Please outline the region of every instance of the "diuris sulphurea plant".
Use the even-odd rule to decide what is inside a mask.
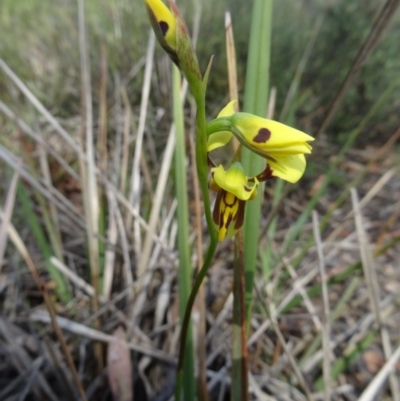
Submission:
[[[210,64],[203,78],[200,70],[199,63],[184,20],[173,0],[168,0],[169,7],[160,0],[144,0],[152,26],[159,43],[187,80],[197,106],[196,125],[196,167],[203,198],[204,208],[210,239],[203,266],[196,279],[186,306],[186,311],[182,324],[180,351],[178,367],[176,399],[180,399],[180,388],[182,384],[183,354],[191,311],[197,292],[208,270],[218,243],[237,234],[243,225],[246,203],[254,199],[262,181],[279,178],[294,184],[302,177],[306,166],[305,154],[310,154],[312,149],[309,143],[314,140],[311,136],[281,123],[248,113],[236,112],[234,106],[235,100],[230,102],[214,119],[207,123],[205,109],[205,97]],[[228,145],[233,136],[239,141],[239,146],[228,166],[216,165],[212,160],[211,151]],[[265,161],[263,168],[254,175],[248,177],[241,162],[243,148],[247,148],[256,155],[262,156]],[[217,193],[213,211],[211,212],[210,191]]]

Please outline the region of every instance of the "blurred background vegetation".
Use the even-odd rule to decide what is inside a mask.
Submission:
[[[394,267],[399,259],[399,228],[395,225],[400,212],[398,180],[389,179],[399,173],[398,141],[393,133],[399,127],[400,101],[398,86],[366,123],[353,148],[333,171],[328,172],[333,159],[385,90],[399,82],[400,64],[399,50],[400,15],[397,11],[381,40],[348,92],[338,113],[320,139],[313,144],[315,150],[308,160],[306,179],[297,186],[287,186],[288,197],[270,213],[274,186],[267,185],[264,210],[263,234],[274,225],[274,238],[263,235],[258,275],[267,281],[274,273],[269,269],[281,262],[280,246],[290,237],[284,254],[296,263],[299,273],[290,280],[281,280],[280,270],[266,299],[287,302],[281,310],[282,327],[285,337],[301,348],[296,357],[305,361],[322,348],[318,340],[306,336],[314,333],[307,302],[297,294],[290,299],[296,281],[318,265],[311,226],[305,223],[314,207],[324,218],[324,233],[336,247],[328,262],[332,303],[337,305],[333,335],[338,336],[355,322],[359,324],[370,311],[365,305],[365,292],[359,280],[361,265],[354,225],[349,228],[349,186],[356,186],[363,196],[373,188],[386,186],[390,190],[373,192],[367,213],[377,254],[381,251],[379,271],[382,291],[397,308],[399,272]],[[315,133],[383,5],[384,0],[275,0],[274,5],[270,85],[278,90],[274,118],[279,118],[296,70],[318,22],[322,21],[286,121],[311,135]],[[82,88],[79,46],[77,0],[0,0],[0,57],[79,143],[81,139]],[[110,164],[119,164],[116,140],[121,148],[126,109],[132,121],[128,154],[130,168],[142,94],[145,60],[149,39],[150,27],[142,0],[85,0],[87,42],[89,51],[93,100],[95,142],[99,130],[101,66],[103,54],[107,59],[107,125],[109,154]],[[208,86],[207,103],[209,118],[213,118],[229,99],[226,60],[224,14],[228,9],[232,15],[238,66],[239,97],[243,96],[252,4],[251,0],[203,0],[197,51],[202,70],[206,68],[211,55],[215,56]],[[171,98],[170,61],[156,44],[146,128],[152,135],[144,144],[146,169],[141,201],[141,216],[147,221],[171,122]],[[39,194],[21,179],[12,221],[34,254],[41,273],[48,279],[48,257],[55,253],[46,219],[47,206]],[[0,69],[0,101],[40,134],[77,172],[79,167],[76,155],[43,117]],[[177,318],[174,314],[176,291],[174,228],[166,228],[171,237],[168,258],[162,259],[149,287],[143,331],[154,339],[154,349],[162,348],[157,327],[153,327],[153,310],[162,285],[170,279],[168,313],[158,322],[175,330]],[[374,352],[381,347],[378,334],[368,326],[363,333],[368,340],[340,337],[336,351],[336,377],[343,373],[349,374],[344,381],[360,392],[378,370],[365,369],[354,363],[374,340]],[[25,280],[16,281],[17,290],[6,294],[0,277],[0,313],[9,316],[11,322],[19,312],[34,307],[39,301],[29,272],[15,252],[7,250],[8,262],[6,269],[13,281],[21,271],[12,267],[24,265]],[[27,164],[32,174],[42,178],[39,166],[39,146],[22,134],[16,123],[0,111],[0,144]],[[229,278],[232,271],[232,251],[229,241],[220,246],[207,291],[207,305],[216,321],[229,293]],[[89,271],[84,227],[67,221],[68,216],[59,213],[64,218],[61,230],[63,244],[78,275],[88,281]],[[82,212],[81,183],[63,181],[68,175],[49,157],[53,185]],[[262,346],[254,352],[252,371],[265,373],[277,358],[274,351],[275,333],[270,328]],[[92,314],[90,304],[74,292],[75,299],[67,304],[55,296],[59,312],[75,321],[84,321]],[[154,394],[163,385],[164,394],[170,395],[174,372],[170,366],[154,363]],[[13,170],[0,158],[0,204],[4,206]],[[113,285],[113,296],[123,290],[121,245],[118,241],[116,255],[117,272]],[[196,6],[192,0],[177,0],[188,25],[192,29]],[[124,306],[104,317],[102,331],[108,333],[118,324]],[[318,277],[312,276],[305,286],[316,307],[320,306]],[[167,220],[174,197],[169,179],[160,220]],[[316,362],[308,364],[307,379],[313,384],[321,380],[321,366]],[[209,368],[216,371],[229,362],[229,351],[223,350]],[[394,327],[393,344],[399,344],[398,312],[391,310],[390,321]],[[256,301],[255,320],[260,327],[266,316],[261,302]],[[103,199],[101,230],[105,237],[109,204]],[[82,336],[70,336],[75,358],[81,352]],[[177,336],[166,331],[170,344],[164,353],[175,354]],[[281,364],[282,381],[290,383],[293,377],[291,368]],[[79,374],[89,388],[96,376],[82,373],[91,370],[85,366]],[[145,380],[142,376],[143,382],[135,379],[135,391],[144,395]],[[191,127],[190,94],[185,111],[187,127]],[[211,334],[207,344],[211,350],[220,346]],[[390,149],[380,147],[393,135],[396,145],[389,143]],[[320,184],[327,177],[327,187],[318,195]],[[272,394],[280,394],[280,386],[267,389]],[[382,150],[376,164],[367,163]],[[225,277],[228,289],[220,302],[219,293],[225,291]],[[300,228],[292,238],[290,229],[295,226]],[[28,333],[32,323],[20,324]],[[104,256],[104,243],[100,244],[100,258]],[[212,302],[215,298],[218,305],[214,314]],[[96,383],[92,395],[101,387]],[[299,260],[299,248],[305,262]],[[12,307],[7,299],[16,300]],[[351,344],[361,345],[355,351]],[[0,369],[6,369],[2,358]],[[8,377],[15,378],[13,369]]]
[[[306,47],[317,18],[323,16],[323,23],[309,61],[295,102],[300,128],[307,128],[311,134],[323,115],[323,107],[327,107],[345,76],[361,44],[366,37],[383,1],[373,0],[358,1],[338,0],[334,1],[310,0],[295,1],[282,0],[274,4],[271,80],[271,85],[277,88],[276,113],[278,117],[296,68]],[[76,2],[71,0],[3,0],[0,4],[0,30],[2,34],[0,45],[0,55],[56,117],[66,118],[80,114],[80,77]],[[127,89],[132,104],[136,106],[140,102],[141,75],[129,81],[129,72],[136,68],[145,54],[149,28],[144,9],[138,0],[86,0],[87,27],[94,93],[94,102],[98,102],[95,83],[99,81],[101,46],[107,49],[110,76],[118,75],[129,82]],[[239,87],[243,89],[252,1],[226,0],[217,1],[203,0],[202,4],[201,29],[197,48],[201,65],[204,70],[211,55],[215,55],[208,96],[209,112],[216,112],[227,98],[227,80],[224,29],[224,12],[229,9],[232,14],[238,61]],[[329,139],[340,143],[370,108],[376,98],[399,75],[400,59],[398,55],[398,39],[400,35],[400,19],[398,15],[392,21],[381,43],[363,68],[359,77],[347,95],[343,107],[328,131]],[[400,105],[400,98],[394,93],[386,107],[382,108],[370,123],[371,128],[362,135],[360,141],[382,140],[392,130],[396,123]],[[18,96],[4,79],[0,79],[0,96],[3,101],[12,102],[20,113],[25,110]],[[184,1],[180,6],[190,27],[194,8],[192,1]],[[169,104],[169,93],[152,91],[152,96],[162,105]],[[157,47],[157,55],[162,56],[161,50]]]

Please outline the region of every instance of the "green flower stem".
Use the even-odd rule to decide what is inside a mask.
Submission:
[[[180,317],[183,318],[191,286],[192,270],[189,242],[188,241],[189,234],[189,221],[188,210],[187,187],[186,160],[183,109],[180,94],[181,75],[177,67],[173,65],[173,112],[175,127],[176,144],[175,151],[175,166],[174,170],[175,182],[175,191],[178,202],[177,214],[178,220],[178,239],[179,261],[179,301]],[[184,395],[185,399],[195,399],[194,362],[194,350],[191,326],[188,324],[187,333],[188,340],[184,343],[185,350],[183,359],[184,373]]]
[[[183,382],[184,366],[184,356],[186,347],[186,343],[189,331],[191,312],[199,289],[207,272],[213,258],[218,242],[218,235],[213,223],[207,178],[208,173],[207,158],[207,129],[205,107],[205,94],[200,81],[199,84],[192,85],[191,88],[195,98],[197,107],[196,126],[196,162],[197,172],[202,193],[206,219],[210,237],[210,241],[203,265],[196,279],[186,305],[186,309],[182,323],[180,344],[175,393],[175,400],[179,401]]]
[[[207,124],[207,137],[214,133],[224,131],[232,131],[232,124],[230,119],[225,117],[222,117],[214,119]]]
[[[178,364],[177,369],[177,377],[175,395],[175,400],[178,401],[180,400],[180,396],[183,379],[184,356],[186,339],[188,334],[188,329],[190,324],[190,320],[192,308],[196,298],[198,291],[206,275],[209,267],[213,258],[216,248],[218,244],[218,239],[215,233],[215,239],[211,239],[204,262],[203,266],[198,275],[196,279],[189,297],[186,307],[184,318],[182,324],[181,335]]]
[[[201,84],[193,88],[192,89],[195,99],[197,107],[196,126],[196,167],[202,193],[207,224],[210,235],[211,242],[216,241],[218,242],[218,236],[212,218],[208,184],[207,141],[207,128],[205,106],[205,94]]]

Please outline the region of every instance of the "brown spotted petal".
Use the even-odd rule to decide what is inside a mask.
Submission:
[[[247,113],[236,113],[231,117],[232,125],[239,130],[249,145],[258,148],[276,158],[280,154],[284,155],[305,154],[311,153],[311,146],[307,143],[315,139],[300,131],[279,122],[263,118]]]

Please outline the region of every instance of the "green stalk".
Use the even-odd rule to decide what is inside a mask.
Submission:
[[[180,401],[181,389],[184,379],[184,357],[189,330],[191,313],[198,291],[212,261],[218,242],[218,235],[213,223],[210,204],[207,177],[208,173],[207,156],[207,132],[205,106],[205,89],[200,85],[193,85],[191,88],[195,98],[197,107],[196,126],[196,167],[203,198],[204,208],[208,228],[210,237],[210,241],[202,268],[197,276],[188,300],[187,301],[185,313],[182,322],[179,356],[177,370],[177,379],[175,395],[176,401]]]
[[[175,127],[176,142],[175,157],[175,191],[178,202],[177,214],[178,218],[178,239],[179,261],[179,292],[180,316],[182,320],[185,314],[185,310],[189,296],[191,286],[192,270],[189,243],[188,244],[189,232],[189,221],[188,210],[187,187],[186,162],[185,141],[183,112],[183,108],[180,96],[181,75],[177,67],[173,65],[173,112]],[[183,377],[183,390],[185,400],[195,400],[194,361],[194,350],[191,326],[189,320],[187,331],[187,339],[184,344]]]
[[[247,65],[246,85],[243,110],[265,118],[267,106],[269,90],[269,76],[271,37],[272,14],[272,0],[255,0],[253,8],[251,27],[249,54]],[[260,186],[257,197],[246,206],[245,220],[243,228],[244,244],[245,283],[246,291],[246,314],[248,323],[252,302],[252,292],[258,245],[259,225],[261,210],[261,204],[264,185]],[[247,149],[243,149],[242,158],[242,163],[247,175],[252,176],[256,175],[264,169],[265,161],[262,157],[256,155]]]

